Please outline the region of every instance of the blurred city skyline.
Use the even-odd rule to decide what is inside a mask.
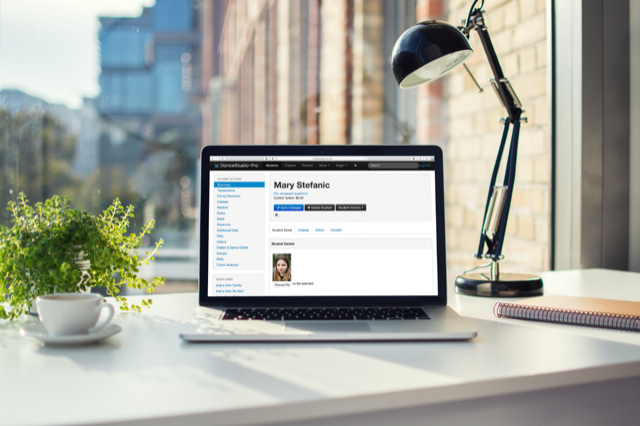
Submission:
[[[116,198],[137,208],[136,227],[143,221],[156,220],[155,232],[162,233],[168,245],[190,247],[195,244],[196,171],[201,124],[199,106],[192,98],[201,91],[199,54],[201,39],[197,0],[138,0],[123,8],[122,0],[109,9],[101,0],[88,9],[74,1],[60,2],[64,18],[75,20],[79,28],[64,31],[48,40],[46,35],[60,25],[48,2],[43,13],[40,0],[26,0],[34,10],[31,15],[11,2],[12,10],[1,9],[3,21],[10,21],[12,28],[23,27],[22,31],[31,32],[30,38],[22,40],[3,25],[2,37],[13,34],[11,48],[0,50],[3,65],[15,75],[25,74],[23,79],[15,78],[13,84],[0,76],[0,157],[4,166],[0,175],[0,203],[5,204],[23,190],[32,202],[43,201],[55,194],[70,196],[74,206],[97,214]],[[67,40],[75,33],[82,31],[93,56],[77,63],[59,50],[73,50],[78,46]],[[38,90],[43,82],[29,77],[32,55],[45,65],[36,71],[46,75],[46,86],[51,88],[47,95]],[[60,102],[55,91],[67,92],[67,102]],[[51,44],[57,48],[45,53],[41,48]],[[75,76],[78,81],[76,86],[64,85]],[[41,50],[29,51],[29,45],[38,45]],[[81,80],[88,76],[94,89]],[[72,98],[77,92],[80,97],[80,106]],[[6,223],[6,214],[0,213],[0,223]],[[47,28],[37,28],[39,23],[52,24]],[[68,87],[82,87],[79,93]],[[42,18],[51,11],[51,19]],[[29,22],[21,26],[21,19]]]
[[[100,72],[100,49],[98,35],[100,28],[99,17],[106,16],[134,17],[140,15],[144,7],[155,5],[156,0],[58,0],[54,2],[49,0],[3,0],[0,4],[0,89],[16,89],[52,104],[60,104],[73,109],[81,109],[84,98],[96,98],[100,92],[99,78]]]

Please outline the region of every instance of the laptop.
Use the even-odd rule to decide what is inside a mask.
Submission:
[[[292,342],[468,340],[478,335],[473,326],[447,306],[443,177],[443,157],[440,148],[432,146],[206,146],[201,152],[199,306],[179,337],[188,342]]]

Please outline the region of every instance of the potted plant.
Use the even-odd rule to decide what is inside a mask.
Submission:
[[[155,249],[139,257],[138,250],[142,245],[142,238],[154,227],[154,221],[148,222],[139,233],[126,234],[134,209],[131,205],[125,208],[117,198],[112,205],[97,216],[70,207],[70,200],[66,197],[55,196],[31,207],[24,193],[19,193],[18,202],[9,202],[7,210],[11,211],[11,228],[0,226],[0,294],[9,308],[0,305],[0,318],[14,319],[29,311],[37,296],[46,294],[87,291],[96,286],[101,286],[121,304],[120,309],[141,311],[141,306],[148,306],[152,303],[151,299],[143,300],[141,305],[130,304],[125,297],[119,295],[121,286],[126,285],[133,288],[144,289],[149,293],[154,291],[155,287],[164,283],[164,277],[157,277],[150,281],[137,277],[138,267],[144,263],[149,264],[163,244],[163,239],[155,243]]]

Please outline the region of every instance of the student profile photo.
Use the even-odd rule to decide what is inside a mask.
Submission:
[[[273,281],[291,281],[291,254],[273,254]]]

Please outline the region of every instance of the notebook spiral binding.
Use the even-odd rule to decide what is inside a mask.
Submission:
[[[494,305],[493,313],[497,318],[507,318],[572,325],[577,325],[633,331],[640,331],[640,316],[623,315],[599,312],[543,307],[534,307],[511,303],[499,302]]]

